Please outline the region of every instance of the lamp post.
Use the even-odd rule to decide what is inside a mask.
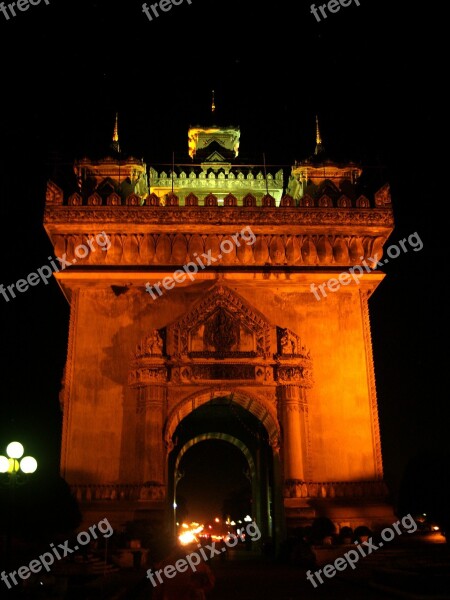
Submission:
[[[9,508],[9,517],[7,525],[7,529],[5,551],[5,558],[8,563],[11,563],[12,555],[12,539],[14,528],[14,511],[16,486],[26,482],[26,475],[34,473],[37,468],[37,462],[35,458],[31,456],[24,456],[24,447],[20,442],[12,441],[6,448],[6,456],[0,454],[0,474],[3,474],[2,479],[2,483],[10,488]]]

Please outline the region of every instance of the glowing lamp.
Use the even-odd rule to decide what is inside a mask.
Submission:
[[[13,458],[9,458],[9,462],[8,473],[16,473],[20,470],[19,461]]]
[[[24,452],[24,448],[22,444],[18,442],[12,442],[7,446],[6,450],[8,457],[15,459],[18,459],[22,457]]]
[[[0,473],[4,473],[8,472],[9,468],[9,459],[6,457],[2,455],[1,457],[0,455]]]
[[[189,531],[179,535],[179,540],[182,545],[188,545],[198,541],[194,534],[193,533]]]
[[[25,456],[20,462],[20,468],[24,473],[29,474],[34,473],[37,469],[37,462],[35,458],[31,456]]]

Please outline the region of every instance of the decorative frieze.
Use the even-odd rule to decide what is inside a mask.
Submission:
[[[115,233],[105,230],[110,243],[107,247],[99,248],[94,243],[88,244],[99,232],[86,233],[54,234],[52,238],[56,255],[60,257],[66,254],[67,261],[77,265],[95,265],[100,263],[110,265],[184,265],[211,250],[213,258],[211,266],[269,266],[350,266],[369,261],[368,265],[374,264],[369,260],[376,257],[379,262],[383,254],[384,236],[322,235],[267,235],[255,234],[254,244],[243,244],[242,240],[232,239],[233,232],[226,234],[217,233],[205,234],[174,233],[134,234]],[[223,255],[215,251],[223,240],[227,240],[226,245],[231,244],[230,251]],[[83,246],[82,256],[76,250]]]
[[[284,385],[295,385],[301,387],[310,388],[313,386],[312,371],[312,362],[304,359],[298,359],[297,365],[293,366],[284,366],[278,365],[276,368],[276,379],[279,384]]]
[[[386,499],[389,493],[386,485],[382,480],[355,482],[307,482],[300,480],[285,480],[284,493],[284,498],[380,498]]]
[[[151,501],[161,502],[165,501],[166,495],[166,486],[161,484],[149,482],[144,484],[100,484],[96,485],[92,484],[75,484],[71,485],[71,491],[79,503],[89,502],[128,502]]]

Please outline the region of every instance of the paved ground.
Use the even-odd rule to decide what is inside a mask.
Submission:
[[[207,600],[382,600],[401,598],[411,600],[450,600],[450,546],[437,536],[420,537],[406,536],[385,545],[358,561],[354,570],[348,568],[331,579],[324,578],[324,583],[315,588],[306,578],[306,570],[299,567],[281,564],[255,557],[251,553],[230,551],[225,562],[214,560],[211,565],[216,577],[216,585]],[[152,587],[145,575],[145,569],[137,571],[129,569],[110,573],[94,579],[87,585],[57,594],[43,591],[20,598],[70,600],[151,600]],[[318,568],[323,568],[354,547],[328,547],[317,552]],[[0,599],[16,596],[5,590],[0,590]]]
[[[410,600],[450,600],[450,549],[439,536],[415,538],[411,536],[399,539],[378,549],[357,563],[353,571],[349,568],[331,579],[324,578],[324,583],[316,588],[306,579],[306,570],[298,567],[278,564],[255,558],[243,552],[230,557],[227,562],[214,562],[212,566],[217,579],[215,588],[207,600],[259,600],[263,599],[286,600],[386,600],[398,598],[406,598]],[[332,562],[351,548],[336,547],[322,550],[318,555],[319,567]],[[150,589],[146,587],[135,597],[139,600],[149,600]]]

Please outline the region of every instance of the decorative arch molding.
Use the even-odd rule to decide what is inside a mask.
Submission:
[[[201,434],[193,438],[184,444],[176,458],[175,467],[175,472],[179,470],[179,465],[182,458],[189,449],[198,443],[208,440],[219,440],[227,442],[238,448],[244,455],[248,463],[252,479],[252,481],[256,474],[256,467],[252,456],[247,446],[242,441],[235,437],[225,433],[219,432],[211,432],[207,433]]]
[[[182,399],[171,411],[168,416],[165,427],[164,438],[167,448],[172,449],[172,437],[179,423],[196,409],[216,398],[232,395],[232,401],[240,406],[252,414],[260,421],[267,431],[270,445],[275,449],[279,448],[280,444],[280,429],[278,420],[275,414],[275,405],[273,413],[262,399],[251,393],[235,388],[225,387],[221,387],[212,389],[211,388],[200,390]]]

